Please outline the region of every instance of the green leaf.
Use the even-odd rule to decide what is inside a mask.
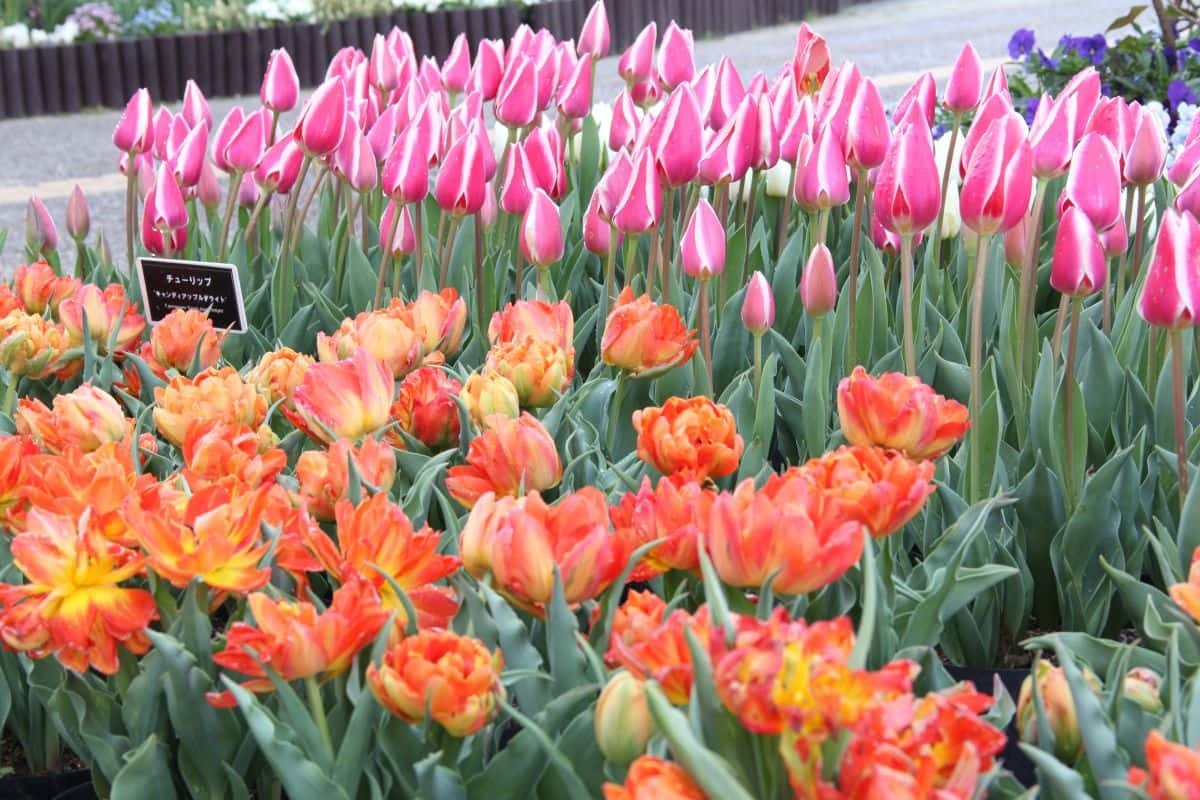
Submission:
[[[117,774],[112,784],[112,798],[141,798],[152,797],[173,800],[176,796],[169,766],[167,749],[159,740],[157,736],[152,735],[126,757],[126,763]]]
[[[1084,678],[1067,649],[1059,641],[1055,647],[1059,662],[1067,679],[1076,713],[1087,759],[1096,782],[1101,800],[1124,800],[1126,794],[1120,787],[1124,785],[1127,762],[1117,745],[1115,734],[1105,713],[1100,700]]]
[[[671,704],[654,681],[648,681],[645,688],[649,707],[659,730],[667,740],[675,757],[689,774],[709,797],[725,800],[754,800],[733,775],[730,767],[724,758],[704,746],[691,729],[686,717]]]
[[[584,645],[579,641],[577,620],[566,601],[560,572],[555,566],[555,579],[551,603],[548,609],[546,630],[548,655],[554,694],[559,695],[570,689],[586,684],[588,680],[586,662],[579,648]]]
[[[1034,764],[1037,769],[1039,784],[1043,794],[1047,794],[1051,800],[1093,800],[1086,791],[1082,776],[1072,768],[1059,762],[1053,755],[1033,746],[1021,743],[1020,748]]]

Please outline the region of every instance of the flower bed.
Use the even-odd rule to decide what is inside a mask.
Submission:
[[[572,42],[528,27],[471,51],[461,37],[443,61],[422,59],[403,30],[333,53],[321,85],[301,103],[300,78],[286,50],[272,52],[255,104],[216,120],[195,83],[176,113],[137,90],[112,134],[128,184],[125,241],[92,238],[84,195],[71,197],[62,238],[42,203],[30,199],[25,263],[0,294],[0,713],[7,746],[36,774],[78,757],[100,796],[287,797],[926,798],[1020,797],[1034,781],[1042,798],[1166,798],[1200,790],[1196,735],[1200,633],[1197,340],[1200,234],[1196,211],[1200,126],[1168,172],[1166,135],[1155,112],[1104,94],[1099,73],[1082,69],[1025,124],[1000,71],[988,78],[968,44],[941,92],[926,74],[888,114],[875,83],[849,64],[833,70],[826,42],[804,24],[777,76],[744,81],[731,60],[695,65],[692,33],[673,23],[638,31],[616,67],[627,85],[611,108],[593,100],[592,75],[613,41],[605,7],[595,3]],[[229,264],[241,293],[220,288],[196,262]],[[935,146],[931,130],[940,107],[951,127]]]

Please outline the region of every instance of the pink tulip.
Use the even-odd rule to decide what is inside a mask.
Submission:
[[[1196,170],[1197,165],[1200,164],[1200,142],[1194,142],[1189,145],[1185,145],[1168,171],[1168,179],[1177,186],[1181,186],[1186,183]]]
[[[135,172],[138,182],[138,189],[140,194],[144,200],[153,187],[156,177],[155,159],[148,153],[143,153],[136,157],[134,162],[135,166]]]
[[[823,84],[815,102],[814,140],[816,131],[820,129],[829,129],[840,144],[846,142],[850,114],[853,103],[863,81],[860,71],[853,62],[848,62],[843,65]]]
[[[534,65],[525,54],[518,54],[515,59],[510,61],[506,66],[495,97],[494,112],[497,120],[511,128],[524,128],[532,123],[538,111]]]
[[[151,253],[155,255],[170,255],[178,253],[183,250],[186,245],[188,237],[188,229],[186,225],[176,228],[165,233],[155,226],[157,202],[155,196],[155,190],[151,189],[146,198],[142,216],[141,235],[143,246]]]
[[[28,200],[26,219],[26,238],[31,250],[46,255],[56,250],[58,242],[57,230],[52,217],[41,199],[35,195]]]
[[[611,222],[614,213],[631,181],[633,173],[633,161],[626,150],[620,150],[610,161],[608,168],[597,185],[595,196],[599,198],[599,212],[606,221]]]
[[[851,105],[847,121],[845,144],[847,163],[857,170],[872,169],[882,164],[887,151],[890,135],[887,116],[878,88],[872,80],[866,79],[861,82]]]
[[[648,232],[657,226],[662,215],[662,195],[659,177],[655,165],[653,154],[648,150],[642,150],[634,158],[629,182],[614,209],[612,215],[613,222],[620,231],[629,234],[640,234]]]
[[[536,179],[532,174],[525,155],[524,149],[520,143],[515,142],[509,146],[505,164],[505,173],[499,200],[500,208],[507,213],[523,216],[528,208],[534,189],[537,188]]]
[[[423,56],[417,69],[417,74],[416,78],[429,93],[439,93],[443,91],[443,87],[441,71],[437,61],[431,56]]]
[[[154,186],[154,198],[153,209],[153,226],[160,231],[171,230],[186,226],[188,222],[187,210],[182,192],[171,171],[165,165],[159,168]]]
[[[542,30],[536,34],[534,40],[538,47],[534,61],[537,91],[537,107],[539,111],[549,108],[553,101],[558,79],[559,49],[554,38],[548,31]]]
[[[1173,203],[1174,207],[1178,210],[1187,212],[1194,216],[1200,213],[1200,170],[1196,170],[1188,180],[1180,187]]]
[[[832,253],[824,243],[816,243],[803,269],[800,285],[801,302],[808,313],[815,317],[820,317],[834,309],[837,297],[837,282]]]
[[[1121,212],[1121,184],[1119,160],[1117,152],[1107,139],[1097,133],[1087,133],[1075,148],[1067,178],[1067,182],[1059,201],[1060,215],[1068,205],[1078,207],[1088,216],[1096,230],[1103,231],[1112,226]]]
[[[813,113],[811,96],[805,95],[797,104],[791,118],[781,132],[780,139],[780,156],[782,160],[794,165],[798,163],[798,156],[802,140],[807,139],[811,146],[811,139],[813,127]]]
[[[936,221],[940,200],[940,178],[928,129],[917,126],[923,125],[923,118],[915,123],[910,119],[897,130],[890,143],[876,181],[874,195],[874,215],[884,227],[900,236],[912,236]]]
[[[770,101],[776,129],[782,131],[792,119],[798,102],[794,79],[790,71],[784,70],[779,75],[774,84],[769,90]]]
[[[498,216],[498,205],[496,200],[495,185],[495,180],[486,183],[483,203],[477,215],[477,219],[481,222],[484,228],[491,228],[495,223]]]
[[[1032,154],[1027,138],[1027,129],[1023,120],[1014,111],[1005,117],[993,121],[976,148],[966,171],[960,194],[960,213],[963,224],[980,235],[989,235],[1005,231],[1015,226],[1028,213],[1032,190]]]
[[[1025,217],[1013,227],[1004,232],[1005,262],[1016,269],[1020,269],[1024,265],[1028,250],[1027,246],[1029,217]]]
[[[87,200],[77,183],[69,196],[66,208],[66,229],[70,237],[76,242],[80,242],[87,237],[90,229],[90,214]]]
[[[199,180],[195,186],[196,197],[205,208],[211,213],[215,212],[221,200],[222,192],[216,169],[210,160],[206,159],[202,165]]]
[[[694,278],[707,280],[724,272],[726,259],[726,233],[724,227],[710,203],[705,199],[701,199],[696,207],[680,242],[681,263],[685,273]]]
[[[967,42],[962,48],[954,64],[952,72],[945,89],[944,105],[953,114],[960,115],[972,111],[979,105],[983,89],[983,67],[981,58],[971,42]]]
[[[1065,175],[1070,165],[1074,144],[1071,134],[1071,122],[1069,118],[1069,104],[1064,101],[1053,101],[1044,93],[1037,109],[1041,115],[1045,108],[1045,114],[1035,118],[1030,134],[1030,141],[1033,154],[1033,173],[1037,178],[1045,180]]]
[[[758,110],[755,98],[746,96],[738,108],[707,146],[699,166],[699,176],[703,182],[713,184],[729,183],[741,180],[751,166],[759,148],[758,135]]]
[[[379,181],[379,173],[374,154],[366,137],[360,130],[349,130],[335,154],[334,163],[335,172],[347,182],[354,191],[361,193],[368,192],[375,188]]]
[[[142,153],[152,148],[154,136],[153,119],[153,104],[148,90],[142,87],[131,96],[114,130],[112,142],[119,150],[126,153]]]
[[[1076,296],[1086,296],[1100,290],[1106,282],[1107,270],[1104,249],[1095,228],[1085,214],[1077,208],[1067,208],[1060,219],[1055,241],[1050,278],[1051,287],[1065,295]]]
[[[654,53],[657,37],[657,24],[652,20],[641,31],[627,50],[620,57],[618,65],[618,72],[625,81],[629,84],[648,81],[653,77]]]
[[[152,138],[153,148],[147,148],[147,152],[152,152],[155,158],[160,161],[167,159],[167,146],[174,117],[166,106],[160,106],[154,115],[152,124],[154,133]]]
[[[1169,209],[1163,214],[1153,257],[1148,270],[1138,306],[1140,315],[1149,324],[1170,329],[1180,329],[1196,325],[1200,317],[1200,224],[1192,215]]]
[[[557,110],[563,116],[570,119],[582,119],[590,113],[592,98],[592,77],[593,63],[588,59],[579,59],[574,62],[558,95]]]
[[[346,46],[337,51],[328,64],[324,78],[325,82],[335,77],[344,79],[352,72],[356,66],[367,58],[362,51],[355,47]]]
[[[875,247],[885,255],[895,256],[901,252],[901,241],[900,236],[882,225],[877,216],[871,215],[871,236]],[[918,245],[923,237],[923,233],[918,233],[914,240],[914,248]]]
[[[737,110],[746,94],[741,77],[729,56],[722,56],[716,68],[711,103],[707,110],[706,121],[708,126],[715,130],[721,129]],[[702,93],[697,89],[698,100],[702,98]]]
[[[230,172],[242,173],[254,171],[262,157],[267,132],[266,127],[270,123],[260,114],[255,112],[247,115],[228,141],[223,150],[223,159]]]
[[[600,194],[597,190],[592,196],[585,211],[583,221],[583,233],[585,247],[591,252],[602,257],[607,257],[612,247],[620,248],[623,238],[623,234],[614,228],[602,215],[600,209]]]
[[[211,128],[214,120],[206,98],[194,80],[189,79],[186,83],[182,103],[181,114],[191,128],[197,127],[202,123]]]
[[[1129,242],[1128,233],[1123,214],[1118,219],[1117,223],[1105,231],[1099,234],[1106,258],[1118,258],[1128,250]]]
[[[561,137],[556,128],[540,128],[534,130],[525,140],[522,145],[530,176],[534,178],[535,184],[556,199],[566,192],[566,173],[564,163],[564,149]]]
[[[814,32],[806,23],[802,23],[798,29],[795,50],[790,67],[792,71],[796,88],[803,95],[814,91],[823,84],[830,69],[830,52],[826,40]]]
[[[487,191],[484,159],[479,136],[472,132],[458,140],[448,151],[437,176],[433,195],[442,210],[455,216],[474,214],[480,211]],[[477,125],[473,124],[472,131],[478,130]]]
[[[648,80],[631,84],[628,88],[629,95],[635,104],[642,109],[646,109],[657,104],[663,94],[656,74]]]
[[[191,130],[176,154],[172,164],[176,178],[181,186],[188,188],[196,186],[200,180],[203,167],[207,161],[208,139],[208,126],[203,124]]]
[[[471,75],[470,82],[471,88],[479,92],[485,100],[490,101],[495,98],[502,78],[505,58],[503,41],[498,40],[483,40],[479,43]]]
[[[636,133],[640,124],[640,117],[628,89],[619,94],[613,108],[613,113],[609,128],[609,135],[608,146],[610,150],[616,151],[628,148],[634,143]]]
[[[672,19],[664,31],[658,57],[658,73],[664,87],[670,92],[685,82],[691,81],[695,74],[694,40],[692,30],[680,28]]]
[[[596,0],[588,13],[581,30],[577,47],[578,53],[582,56],[588,56],[594,61],[604,57],[608,54],[610,46],[610,28],[604,0]]]
[[[439,163],[441,158],[440,144],[445,136],[448,125],[445,117],[440,95],[429,95],[410,120],[408,127],[415,128],[419,131],[416,142],[425,144],[424,152],[431,167]],[[473,122],[478,122],[482,128],[481,97],[472,92],[458,108],[463,110],[465,115],[471,114],[473,102],[479,103],[474,109],[474,113],[465,120],[466,125],[463,134],[468,130]]]
[[[565,246],[558,208],[548,194],[540,189],[535,189],[521,223],[519,234],[519,246],[522,257],[529,263],[539,268],[545,268],[558,261],[562,258]]]
[[[555,87],[554,91],[555,97],[561,99],[564,87],[570,75],[576,68],[580,61],[590,62],[590,59],[581,59],[576,53],[573,40],[557,43],[554,50],[555,54],[554,68],[555,80]]]
[[[710,126],[709,121],[715,102],[717,71],[713,64],[708,64],[699,70],[690,84],[700,106],[702,118],[706,124]]]
[[[766,77],[762,70],[755,72],[751,79],[746,85],[745,90],[746,94],[758,97],[769,93],[769,87]]]
[[[378,162],[383,162],[391,150],[400,129],[399,120],[401,113],[401,107],[397,105],[389,105],[379,116],[368,132],[367,137]]]
[[[305,105],[296,124],[295,135],[307,156],[323,158],[334,152],[341,141],[346,124],[346,88],[342,79],[336,77],[327,80],[318,87]]]
[[[415,61],[415,51],[412,39],[408,33],[394,25],[387,35],[386,39],[389,46],[401,61],[411,61]]]
[[[744,296],[741,311],[741,318],[746,329],[754,335],[759,336],[763,334],[773,326],[775,315],[775,304],[772,288],[760,271],[755,271],[748,283]]]
[[[384,35],[376,33],[374,37],[368,63],[368,77],[370,85],[376,88],[381,93],[389,93],[401,86],[401,63],[394,51],[388,46]]]
[[[801,207],[811,211],[824,210],[847,203],[850,196],[847,167],[840,144],[831,128],[824,128],[819,132],[815,145],[815,156],[808,159],[796,182],[795,199]]]
[[[994,69],[984,89],[982,96],[982,101],[999,94],[1003,94],[1011,99],[1006,73],[1002,64]]]
[[[1002,119],[1007,119],[1014,113],[1011,102],[1005,95],[997,95],[987,99],[980,107],[963,141],[958,167],[960,177],[965,177],[967,167],[973,158],[974,152],[979,143],[995,121]]]
[[[1085,127],[1085,134],[1096,133],[1104,137],[1113,147],[1118,156],[1122,159],[1127,149],[1132,132],[1128,127],[1129,114],[1128,106],[1122,97],[1101,97]]]
[[[216,167],[222,171],[228,173],[233,171],[233,167],[227,162],[226,153],[229,144],[246,119],[245,111],[239,106],[233,106],[226,114],[214,133],[212,144],[213,146],[212,159]]]
[[[1072,144],[1076,144],[1083,136],[1087,126],[1102,95],[1102,86],[1099,74],[1093,66],[1075,74],[1055,99],[1055,103],[1066,103],[1068,116],[1071,123]]]
[[[388,232],[391,231],[390,248],[393,256],[409,255],[415,251],[416,245],[415,234],[408,206],[404,205],[398,206],[395,201],[390,201],[386,207],[380,223],[379,233],[381,242],[386,241]]]
[[[920,107],[929,127],[932,127],[937,103],[936,83],[931,73],[926,72],[909,88],[898,103],[892,115],[893,124],[898,124],[903,119],[910,105],[916,105]]]
[[[647,134],[647,143],[654,151],[658,169],[668,187],[678,187],[690,182],[697,176],[702,152],[702,122],[699,104],[691,87],[685,84],[674,90],[654,120]]]
[[[471,73],[470,52],[470,45],[465,33],[459,33],[454,42],[450,52],[442,65],[441,72],[442,87],[452,95],[464,92],[468,85]]]
[[[261,192],[258,186],[252,181],[243,180],[240,184],[238,189],[237,202],[240,207],[248,209],[253,209],[257,204],[261,196]]]
[[[304,157],[303,150],[293,135],[282,137],[265,152],[254,174],[255,182],[263,191],[284,194],[289,193],[298,178]]]
[[[491,141],[482,121],[471,122],[466,135],[474,136],[483,172],[483,179],[485,183],[492,181],[498,168],[498,164]]]
[[[165,139],[165,143],[161,160],[169,161],[175,158],[184,141],[191,132],[191,128],[182,115],[172,117]]]
[[[283,113],[291,110],[296,106],[299,96],[299,79],[293,62],[287,49],[279,48],[271,52],[260,88],[260,98],[263,105],[274,113]]]
[[[1127,183],[1134,186],[1144,186],[1155,182],[1160,178],[1164,170],[1167,153],[1167,141],[1157,117],[1152,113],[1143,109],[1138,112],[1138,121],[1129,142],[1125,157],[1123,176]]]
[[[384,194],[396,202],[406,204],[420,201],[428,194],[429,174],[429,159],[419,126],[413,125],[408,128],[397,137],[384,163],[381,187]]]
[[[757,170],[764,171],[771,169],[780,160],[781,150],[778,131],[775,126],[774,117],[768,95],[762,94],[757,96],[756,102],[758,117],[756,128],[758,141],[753,160],[752,167]]]

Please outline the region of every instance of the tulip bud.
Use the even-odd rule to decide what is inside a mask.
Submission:
[[[252,210],[257,204],[261,197],[262,193],[258,186],[253,181],[243,180],[240,184],[238,188],[237,202],[239,207],[249,210]]]
[[[499,40],[485,39],[479,43],[470,81],[471,89],[479,92],[483,100],[490,101],[495,99],[503,74],[505,56],[504,51],[504,43]]]
[[[797,180],[795,198],[801,207],[810,210],[824,210],[847,203],[850,195],[847,167],[841,146],[830,128],[825,128],[817,135],[815,158],[810,158]]]
[[[1009,112],[991,123],[971,155],[961,188],[960,211],[963,224],[980,235],[990,235],[1010,229],[1027,215],[1032,191],[1032,155],[1024,122],[1015,112]]]
[[[1033,155],[1033,174],[1038,178],[1044,180],[1065,175],[1071,162],[1074,141],[1071,134],[1071,121],[1068,116],[1069,108],[1068,103],[1061,100],[1057,102],[1051,100],[1048,95],[1043,95],[1039,103],[1039,117],[1035,119],[1030,132],[1030,142]]]
[[[798,93],[807,94],[822,87],[830,68],[830,51],[825,39],[811,30],[807,23],[802,23],[798,29],[795,49],[791,65],[794,84]]]
[[[49,254],[57,249],[57,231],[54,221],[45,205],[35,194],[28,202],[26,217],[26,244],[30,252],[45,255]]]
[[[1167,152],[1166,138],[1156,115],[1145,110],[1141,110],[1126,153],[1123,176],[1126,182],[1135,186],[1150,185],[1161,177],[1165,164]]]
[[[972,43],[968,42],[963,47],[955,63],[945,90],[944,106],[953,114],[961,115],[974,110],[980,103],[983,88],[982,61]]]
[[[154,186],[153,221],[154,227],[161,231],[173,230],[187,225],[188,221],[187,211],[182,192],[172,173],[164,165],[159,168]]]
[[[501,208],[507,213],[515,215],[524,215],[532,197],[532,183],[529,166],[526,159],[524,149],[520,143],[514,142],[509,148],[504,179],[499,200]]]
[[[1096,133],[1087,133],[1075,148],[1065,187],[1059,202],[1060,211],[1068,205],[1079,207],[1088,217],[1097,230],[1102,231],[1112,226],[1121,212],[1121,173],[1118,153],[1108,140]]]
[[[600,210],[601,194],[597,190],[592,196],[584,214],[583,225],[584,244],[589,251],[599,256],[607,257],[612,249],[620,247],[623,239],[623,234],[614,228],[602,215]]]
[[[933,127],[936,108],[936,83],[931,73],[925,71],[901,98],[893,112],[892,119],[893,123],[899,125],[907,116],[910,106],[918,107],[928,127]]]
[[[88,235],[90,228],[90,215],[87,201],[80,187],[76,183],[69,197],[66,210],[66,229],[70,237],[77,243],[82,242]]]
[[[346,86],[341,78],[332,78],[326,80],[314,93],[305,105],[297,122],[294,135],[308,156],[323,158],[333,153],[341,141],[346,124]]]
[[[160,106],[153,116],[152,121],[153,134],[152,138],[153,146],[146,148],[145,153],[152,154],[154,158],[161,161],[167,159],[167,145],[174,118],[169,109],[164,106]]]
[[[877,85],[871,79],[864,79],[859,85],[849,109],[845,142],[847,163],[855,169],[872,169],[881,165],[886,155],[890,135],[887,116]]]
[[[669,91],[691,80],[695,74],[694,40],[692,30],[680,28],[672,19],[663,34],[658,60],[658,73],[663,86]]]
[[[130,97],[113,133],[113,144],[122,152],[133,154],[145,152],[153,147],[154,137],[152,101],[148,89],[140,88]]]
[[[527,174],[532,181],[532,185],[541,188],[553,197],[558,198],[565,192],[566,186],[563,153],[563,142],[556,128],[537,128],[521,143],[526,161]]]
[[[875,216],[883,227],[901,236],[912,235],[924,229],[935,221],[940,203],[940,181],[928,129],[916,126],[924,124],[922,120],[901,125],[893,137],[875,183],[874,202]]]
[[[384,163],[381,186],[384,193],[389,197],[403,204],[418,202],[428,194],[429,185],[429,162],[422,140],[422,132],[419,125],[410,125],[395,141]]]
[[[1135,667],[1126,674],[1123,680],[1123,694],[1149,714],[1159,714],[1164,707],[1159,693],[1162,680],[1157,673],[1147,667]]]
[[[571,119],[582,119],[588,115],[591,107],[593,83],[592,79],[593,63],[588,59],[578,59],[571,68],[559,92],[557,108],[560,114]]]
[[[242,173],[254,171],[262,157],[267,133],[267,122],[260,113],[254,112],[245,116],[243,120],[224,147],[223,156],[224,162],[230,172]]]
[[[241,107],[235,105],[228,111],[213,135],[213,145],[212,160],[216,167],[222,171],[228,173],[234,170],[228,162],[226,154],[230,143],[243,124],[246,118],[245,112]]]
[[[678,187],[690,182],[697,176],[703,147],[703,125],[699,104],[690,86],[684,85],[673,92],[655,118],[647,134],[647,145],[654,151],[658,170],[668,186]]]
[[[264,154],[254,174],[255,181],[264,191],[282,194],[288,194],[298,178],[305,154],[294,136],[290,134],[279,138]]]
[[[1100,241],[1107,258],[1118,258],[1128,250],[1129,242],[1127,229],[1123,214],[1113,226],[1099,234]]]
[[[741,312],[741,317],[744,325],[748,331],[755,335],[762,335],[773,326],[775,315],[775,304],[772,289],[760,271],[755,271],[748,284],[744,297]]]
[[[630,148],[633,144],[640,123],[640,119],[635,105],[629,91],[625,90],[620,93],[614,105],[612,117],[609,128],[608,144],[609,150],[618,151]]]
[[[1077,208],[1068,207],[1061,217],[1056,235],[1050,279],[1051,286],[1060,293],[1073,296],[1085,296],[1102,288],[1106,281],[1107,273],[1105,254],[1097,232],[1085,214]]]
[[[276,114],[289,111],[295,107],[299,96],[299,79],[293,62],[287,50],[281,48],[271,51],[260,89],[260,97],[262,104]]]
[[[726,235],[724,227],[708,200],[701,198],[680,241],[681,261],[685,273],[692,277],[705,281],[724,272],[726,256]]]
[[[997,95],[1004,95],[1011,99],[1006,73],[1003,64],[995,68],[991,74],[984,89],[982,96],[984,100]]]
[[[610,46],[610,28],[604,0],[596,0],[589,12],[582,26],[577,47],[578,53],[582,56],[588,56],[594,61],[599,60],[608,54]]]
[[[606,760],[617,765],[627,765],[643,754],[650,739],[656,731],[656,725],[649,709],[644,683],[624,669],[613,674],[601,693],[595,711],[595,731],[597,743]]]
[[[1004,233],[1005,262],[1014,269],[1020,269],[1025,263],[1027,250],[1028,228],[1028,218],[1022,220],[1015,226]]]
[[[391,233],[390,248],[393,256],[409,255],[414,252],[416,245],[415,234],[409,210],[407,205],[401,206],[397,216],[397,204],[394,200],[389,202],[382,217],[379,230],[381,243],[387,241],[389,232]]]
[[[1171,329],[1180,329],[1196,325],[1200,317],[1200,271],[1195,267],[1200,261],[1200,223],[1189,213],[1172,209],[1167,210],[1162,217],[1155,249],[1138,303],[1139,313],[1148,324]]]
[[[113,259],[110,246],[104,234],[103,229],[100,229],[97,235],[95,250],[98,265],[105,269],[111,268],[113,264]]]
[[[1037,745],[1039,725],[1037,710],[1033,700],[1033,681],[1037,681],[1041,703],[1049,729],[1054,735],[1054,755],[1062,762],[1071,764],[1081,755],[1083,746],[1075,707],[1068,682],[1062,669],[1040,659],[1036,664],[1032,675],[1026,678],[1022,684],[1019,694],[1016,724],[1021,741]],[[1098,682],[1089,669],[1082,674],[1094,691],[1099,692]]]
[[[454,42],[450,52],[443,64],[441,70],[442,84],[446,91],[453,95],[465,92],[469,82],[471,69],[470,56],[470,46],[465,33],[459,33]]]
[[[182,187],[189,188],[195,187],[199,181],[207,160],[208,140],[208,126],[202,125],[190,130],[172,161],[172,171],[176,179]]]
[[[350,185],[353,190],[361,194],[373,190],[378,183],[379,173],[373,150],[365,135],[357,129],[349,129],[335,155],[335,170]]]
[[[803,269],[799,290],[802,303],[810,315],[818,318],[833,310],[836,304],[837,294],[836,274],[832,254],[824,243],[818,243],[814,247]]]
[[[481,373],[472,373],[463,384],[459,395],[475,427],[480,430],[487,429],[489,418],[513,419],[520,417],[520,405],[517,390],[509,379],[494,371],[485,371]]]
[[[494,114],[498,121],[511,128],[525,128],[532,123],[538,112],[535,64],[525,55],[519,52],[515,59],[507,63],[495,97]]]
[[[186,82],[182,103],[181,116],[193,130],[202,125],[211,128],[213,123],[213,116],[206,98],[194,80],[190,79]]]
[[[662,195],[659,176],[655,166],[653,155],[647,150],[641,150],[634,159],[629,181],[612,212],[612,221],[622,233],[643,234],[656,227],[662,215]]]
[[[629,84],[639,83],[649,81],[653,76],[654,51],[657,38],[657,24],[652,19],[639,33],[632,44],[620,57],[618,65],[618,72],[625,81]]]
[[[539,268],[545,268],[562,259],[565,247],[558,208],[546,192],[539,188],[534,191],[522,221],[519,234],[519,244],[521,255],[530,263]]]
[[[746,94],[740,75],[729,56],[723,56],[718,63],[710,102],[706,109],[702,103],[702,110],[706,110],[706,120],[709,127],[715,129],[722,128],[739,107]],[[698,100],[703,95],[698,91]]]
[[[487,189],[483,151],[479,139],[477,123],[473,122],[471,127],[477,133],[469,133],[458,140],[448,151],[438,174],[434,189],[435,198],[441,208],[455,216],[478,213],[482,207]]]

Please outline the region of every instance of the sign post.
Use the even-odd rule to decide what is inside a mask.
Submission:
[[[176,260],[148,257],[137,259],[138,277],[147,318],[151,325],[158,323],[174,309],[194,309],[206,312],[216,329],[243,334],[247,329],[245,310],[237,270],[234,264]]]

